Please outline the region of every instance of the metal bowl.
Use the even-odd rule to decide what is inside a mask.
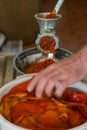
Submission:
[[[13,65],[16,70],[20,73],[22,74],[26,74],[25,71],[26,67],[31,67],[31,66],[39,61],[43,60],[47,58],[50,58],[56,60],[56,61],[59,60],[66,58],[72,55],[72,52],[69,51],[65,49],[61,48],[56,49],[56,53],[55,54],[51,53],[47,53],[45,54],[39,50],[35,47],[36,48],[31,48],[26,50],[19,54],[14,58]]]

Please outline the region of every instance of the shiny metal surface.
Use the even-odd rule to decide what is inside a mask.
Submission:
[[[59,60],[66,58],[72,55],[73,54],[69,51],[62,48],[59,48],[57,49],[55,54],[50,53],[46,54],[45,54],[37,49],[38,48],[33,48],[26,50],[21,53],[14,58],[13,65],[14,67],[19,73],[24,74],[25,74],[25,71],[26,67],[30,67],[35,63],[39,62],[44,59],[49,58],[56,60],[56,61]]]
[[[55,32],[56,25],[58,21],[62,16],[59,14],[57,14],[55,18],[49,18],[51,19],[44,18],[46,15],[50,13],[51,12],[47,12],[43,13],[39,13],[35,14],[35,17],[38,23],[40,28],[40,32]],[[41,16],[43,17],[40,17]]]
[[[55,48],[56,50],[59,46],[59,39],[57,35],[56,36],[56,31],[55,31],[57,23],[58,23],[58,21],[62,16],[60,14],[56,14],[56,17],[54,18],[45,18],[45,16],[46,16],[51,12],[46,12],[42,13],[39,13],[35,14],[35,18],[36,18],[38,25],[39,23],[40,32],[37,36],[37,40],[36,38],[35,42],[38,48],[39,49],[44,52],[45,51],[41,48],[40,43],[43,38],[48,37],[52,37],[50,38],[54,39],[55,43]]]

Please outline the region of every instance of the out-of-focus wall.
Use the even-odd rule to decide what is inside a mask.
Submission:
[[[52,11],[55,6],[55,5],[58,0],[40,0],[40,11],[42,11],[47,12]]]
[[[34,16],[35,13],[39,12],[39,0],[0,0],[0,32],[4,33],[7,37],[7,38],[11,40],[15,39],[20,40],[18,39],[23,39],[26,43],[27,41],[29,42],[33,42],[36,37],[36,36],[38,32],[38,27],[35,19]]]

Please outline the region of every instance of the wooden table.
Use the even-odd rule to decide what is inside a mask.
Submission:
[[[0,56],[0,87],[9,82],[16,78],[16,76],[21,75],[14,69],[13,64],[13,60],[15,56]]]

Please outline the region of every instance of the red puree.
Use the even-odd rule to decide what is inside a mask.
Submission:
[[[31,73],[36,73],[42,70],[48,66],[56,62],[52,59],[46,59],[42,61],[34,64],[30,67],[28,67],[25,69],[25,73],[28,73],[26,74]]]
[[[51,37],[45,36],[47,37],[43,37],[45,38],[41,39],[40,43],[40,47],[45,51],[43,52],[49,52],[50,50],[51,53],[55,53],[56,52],[55,48],[55,44],[56,44],[54,39]]]
[[[38,17],[41,18],[51,19],[56,18],[56,10],[53,10],[53,11],[45,16],[41,15],[43,14],[38,14]]]

